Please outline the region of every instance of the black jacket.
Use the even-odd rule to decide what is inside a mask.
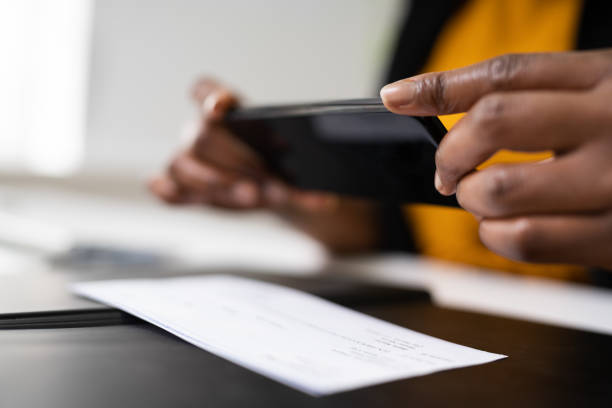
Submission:
[[[392,82],[419,73],[426,62],[440,32],[453,15],[459,11],[470,0],[414,0],[410,2],[411,7],[406,9],[406,18],[396,43],[394,54],[384,82]],[[576,49],[581,50],[612,47],[612,0],[584,0],[579,24],[576,36]]]

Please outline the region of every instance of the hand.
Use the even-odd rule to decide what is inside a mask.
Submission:
[[[350,252],[368,249],[375,246],[377,240],[376,215],[374,207],[371,203],[343,198],[330,194],[303,191],[289,187],[268,172],[264,163],[250,148],[233,136],[223,123],[224,114],[238,103],[236,96],[226,88],[211,80],[204,79],[197,82],[192,89],[192,97],[201,113],[201,117],[193,142],[175,156],[164,173],[152,179],[149,185],[150,190],[161,199],[171,204],[206,204],[234,210],[261,208],[271,209],[322,242],[334,251]]]
[[[425,74],[399,81],[382,88],[381,95],[387,108],[395,113],[409,115],[434,115],[468,112],[446,135],[436,153],[436,188],[444,195],[456,194],[460,204],[480,219],[480,238],[489,249],[510,258],[524,261],[569,263],[612,268],[612,104],[612,50],[585,52],[506,55],[452,71]],[[549,150],[555,152],[552,159],[536,163],[498,164],[475,172],[476,167],[501,149],[530,152]]]
[[[204,79],[195,84],[192,91],[192,97],[201,112],[201,116],[194,140],[172,160],[165,174],[155,177],[150,184],[150,188],[154,194],[169,203],[178,204],[207,204],[230,209],[243,209],[267,207],[281,208],[290,207],[307,211],[329,211],[335,204],[335,197],[330,195],[304,192],[290,188],[268,173],[263,162],[252,150],[233,136],[223,124],[223,117],[228,110],[237,105],[238,101],[233,92],[210,80]]]

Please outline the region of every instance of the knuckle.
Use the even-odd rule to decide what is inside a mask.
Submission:
[[[508,190],[509,185],[507,172],[503,170],[494,170],[490,175],[487,180],[485,184],[485,194],[492,199],[494,199],[505,196]]]
[[[482,98],[476,105],[473,112],[473,119],[476,125],[483,130],[491,129],[491,127],[498,127],[501,123],[507,111],[507,98],[501,94],[491,94]]]
[[[487,69],[488,73],[493,89],[498,90],[506,90],[511,84],[515,82],[519,74],[523,68],[526,60],[525,55],[512,53],[511,54],[507,54],[491,59],[488,64]]]
[[[515,221],[514,230],[509,239],[512,250],[513,258],[520,261],[534,261],[538,260],[540,253],[538,243],[538,233],[536,224],[528,218],[520,218]]]
[[[502,136],[504,135],[508,108],[508,101],[506,96],[501,94],[492,94],[484,97],[474,107],[470,115],[470,124],[473,130],[470,134],[470,138],[474,139],[482,149],[488,151],[493,148],[502,141]]]
[[[495,215],[500,215],[505,209],[510,195],[514,188],[515,184],[512,174],[505,168],[493,168],[488,171],[489,173],[483,184],[483,197],[485,202],[490,210],[495,212]]]
[[[433,74],[425,76],[421,81],[417,82],[415,93],[415,100],[421,105],[429,107],[437,111],[453,111],[453,106],[446,96],[447,82],[446,77],[444,73],[433,73]]]
[[[470,211],[486,217],[504,217],[510,215],[513,209],[512,206],[514,191],[518,183],[516,177],[513,172],[503,167],[494,166],[483,171],[478,171],[466,176],[458,183],[457,192],[457,199],[460,205]]]

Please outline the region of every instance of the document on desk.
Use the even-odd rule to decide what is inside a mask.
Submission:
[[[73,291],[79,294],[123,310],[170,332],[188,342],[260,374],[312,395],[325,395],[443,370],[485,363],[506,357],[452,343],[410,330],[338,305],[310,294],[274,284],[226,275],[211,275],[196,277],[100,281],[74,284]]]

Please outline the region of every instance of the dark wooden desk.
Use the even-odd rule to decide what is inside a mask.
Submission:
[[[409,328],[461,344],[508,355],[507,359],[479,366],[457,369],[321,398],[313,398],[242,368],[188,344],[147,324],[136,324],[96,327],[0,331],[0,407],[36,407],[59,408],[82,407],[280,407],[402,407],[491,406],[524,407],[570,406],[575,407],[612,406],[612,337],[603,335],[440,308],[423,299],[355,306],[359,310]]]

